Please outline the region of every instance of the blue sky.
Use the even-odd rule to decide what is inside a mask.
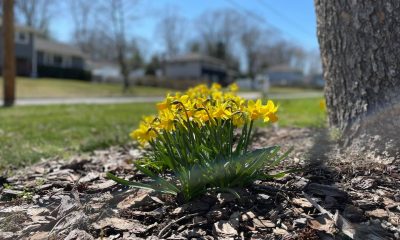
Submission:
[[[313,0],[141,0],[138,11],[141,20],[136,21],[130,29],[129,27],[130,34],[147,39],[148,44],[151,52],[160,50],[160,43],[156,40],[155,33],[155,27],[163,10],[167,7],[172,8],[177,11],[189,21],[195,19],[205,11],[223,8],[234,8],[245,16],[249,17],[245,12],[247,11],[256,17],[252,17],[255,22],[262,22],[256,19],[258,16],[264,20],[269,27],[279,29],[283,37],[296,43],[303,46],[307,50],[317,49],[318,45],[316,35],[316,20],[313,3]],[[51,31],[56,38],[62,41],[71,41],[71,33],[73,28],[71,15],[64,13],[55,18],[50,27]]]

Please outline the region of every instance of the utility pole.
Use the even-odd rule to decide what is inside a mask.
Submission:
[[[4,88],[4,107],[13,106],[15,99],[15,54],[14,31],[14,0],[3,0],[3,54],[3,66]]]

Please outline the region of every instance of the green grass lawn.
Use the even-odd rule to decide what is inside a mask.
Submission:
[[[280,94],[305,93],[322,93],[322,91],[321,89],[311,88],[299,87],[283,86],[271,86],[269,89],[268,94],[275,95]],[[246,92],[253,91],[250,89],[242,88],[238,91],[242,92]]]
[[[320,102],[323,98],[309,98],[305,99],[301,99],[279,100],[276,101],[279,107],[278,112],[279,122],[278,120],[280,126],[307,127],[311,127],[318,128],[326,126],[326,115],[325,111],[320,108]]]
[[[146,104],[125,104],[103,105],[63,105],[41,106],[20,106],[12,108],[0,108],[0,165],[4,167],[10,164],[18,167],[36,162],[41,158],[60,156],[64,157],[81,152],[89,152],[95,149],[101,149],[112,145],[125,144],[130,141],[128,134],[137,126],[142,115],[155,113],[156,109],[152,103]],[[319,108],[319,99],[283,100],[279,101],[279,126],[307,127],[323,127],[325,114]]]
[[[320,93],[323,91],[320,89],[310,88],[292,87],[286,87],[272,86],[269,90],[268,94],[285,94],[296,93],[313,92]]]
[[[137,86],[132,86],[128,91],[124,92],[122,90],[122,84],[102,83],[96,83],[65,79],[50,79],[46,78],[40,79],[34,79],[18,77],[16,81],[16,87],[17,91],[16,94],[17,98],[63,98],[86,97],[104,97],[127,96],[164,96],[169,91],[168,89],[151,87]],[[0,90],[0,97],[3,97],[3,87]],[[0,86],[3,86],[3,79],[0,77]]]
[[[121,84],[103,83],[96,83],[65,79],[52,79],[46,78],[34,79],[19,77],[17,79],[16,94],[17,98],[63,98],[86,97],[110,97],[133,96],[165,96],[166,93],[171,91],[171,90],[163,88],[139,86],[133,86],[127,91],[123,93]],[[271,87],[268,94],[274,95],[275,94],[280,94],[303,93],[317,92],[321,93],[321,90],[315,89],[309,89],[294,87]],[[0,87],[0,98],[3,96],[3,88]],[[3,80],[0,76],[0,86],[4,85],[3,84]],[[245,92],[250,90],[243,89],[240,91]]]
[[[17,107],[6,109],[0,107],[0,163],[4,165],[11,164],[20,165],[33,163],[43,157],[58,156],[67,156],[72,153],[89,151],[100,148],[104,148],[113,145],[126,143],[129,139],[128,135],[130,131],[135,128],[142,115],[155,112],[154,104],[121,104],[117,105],[70,105]]]

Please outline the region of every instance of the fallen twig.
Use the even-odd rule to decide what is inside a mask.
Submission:
[[[158,235],[159,238],[165,238],[164,233],[169,230],[169,229],[172,225],[177,223],[183,220],[193,217],[197,215],[199,215],[199,213],[196,213],[192,214],[186,215],[176,220],[169,223],[162,229],[160,231]]]
[[[354,239],[355,232],[355,228],[351,223],[338,213],[338,211],[334,214],[331,213],[325,209],[309,196],[305,193],[303,192],[304,197],[319,211],[322,213],[327,215],[334,223],[337,228],[347,236],[351,238],[352,239]]]

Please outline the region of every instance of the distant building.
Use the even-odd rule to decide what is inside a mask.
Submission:
[[[129,79],[135,82],[140,79],[142,79],[146,76],[146,72],[144,68],[141,68],[133,70],[129,73]],[[156,73],[157,75],[157,70]]]
[[[222,84],[226,84],[228,81],[228,77],[227,68],[224,62],[218,59],[208,56],[193,53],[186,55],[169,59],[164,62],[164,74],[167,79],[181,80],[201,80],[209,82],[216,82]]]
[[[40,32],[32,28],[24,26],[15,26],[15,46],[16,68],[16,74],[22,76],[41,77],[70,78],[81,79],[90,78],[85,70],[85,58],[83,53],[77,48],[67,44],[44,38]],[[3,63],[3,57],[2,48],[0,48],[0,70],[2,69]],[[0,37],[0,44],[3,45],[3,39],[1,34]],[[2,31],[2,25],[0,21],[0,31]]]
[[[310,76],[310,85],[314,87],[321,88],[323,88],[325,85],[325,81],[322,74],[314,74]]]
[[[239,87],[240,89],[247,90],[258,90],[264,92],[268,92],[268,91],[270,87],[270,82],[267,74],[258,74],[254,79],[248,78],[239,78],[235,80],[235,82]]]
[[[304,75],[302,71],[302,70],[290,67],[286,65],[277,65],[269,68],[268,69],[266,73],[268,76],[269,81],[271,85],[276,86],[287,86],[300,85],[304,85]]]
[[[96,82],[122,82],[123,80],[119,65],[115,63],[109,62],[98,62],[88,61],[88,66],[91,70],[92,76],[92,80]]]

